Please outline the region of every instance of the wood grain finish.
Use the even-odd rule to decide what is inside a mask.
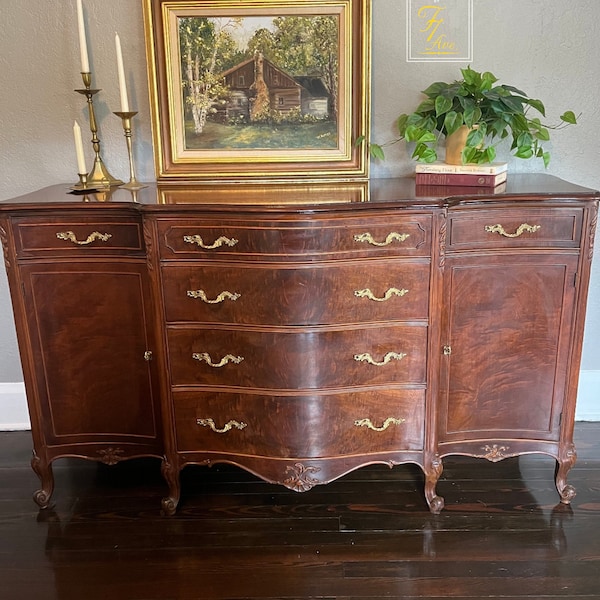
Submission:
[[[380,260],[370,261],[368,270],[358,270],[352,261],[340,261],[332,264],[273,265],[265,267],[257,263],[229,265],[195,264],[163,267],[162,273],[167,321],[174,322],[229,323],[267,325],[308,325],[377,322],[392,320],[427,320],[429,304],[429,263],[425,262]],[[224,291],[230,294],[219,298]]]
[[[168,344],[171,367],[171,380],[173,385],[192,385],[197,384],[276,389],[313,389],[395,384],[426,384],[425,360],[427,328],[420,326],[388,326],[384,327],[356,328],[340,330],[327,330],[303,327],[301,331],[272,332],[237,328],[168,328]],[[238,364],[232,360],[222,367],[212,367],[207,362],[194,359],[193,355],[207,353],[215,365],[228,355],[243,359]],[[369,355],[376,364],[372,364],[363,354]],[[395,353],[398,357],[387,357],[388,353]]]
[[[215,220],[214,216],[201,220],[186,218],[184,222],[171,219],[160,219],[157,225],[162,259],[180,258],[201,259],[239,258],[245,261],[276,259],[290,260],[296,257],[303,261],[310,257],[318,259],[405,256],[429,256],[431,243],[431,214],[418,214],[403,216],[391,214],[386,217],[375,217],[364,220],[346,217],[334,220],[318,215],[311,219],[300,216],[293,220],[275,217],[261,221],[235,220],[231,218],[221,219],[211,226],[206,223]],[[199,239],[206,247],[199,245]]]
[[[136,219],[103,219],[90,223],[83,214],[80,218],[65,217],[61,218],[34,218],[16,222],[15,240],[19,257],[42,255],[50,252],[55,255],[84,256],[99,254],[121,254],[125,251],[142,252],[143,246],[140,222]]]
[[[571,335],[573,298],[575,290],[576,257],[533,257],[521,254],[501,260],[497,257],[477,257],[477,265],[468,259],[451,258],[447,263],[448,337],[453,353],[446,358],[448,377],[447,400],[440,412],[440,441],[447,441],[494,436],[557,439],[565,384],[565,371],[556,367],[568,362],[568,343]]]
[[[300,459],[351,455],[400,450],[422,451],[424,442],[424,390],[382,390],[384,391],[267,397],[263,394],[212,392],[175,392],[174,399],[178,449],[187,454],[192,454],[200,448],[233,455],[248,453],[259,456]],[[226,424],[232,422],[244,425],[221,432]],[[215,422],[215,430],[203,422],[209,419]]]
[[[451,191],[425,195],[404,179],[372,183],[365,202],[355,203],[355,183],[343,202],[344,184],[338,185],[336,203],[322,203],[317,188],[289,185],[284,199],[276,187],[260,189],[261,204],[253,204],[247,190],[213,185],[218,204],[203,200],[207,188],[144,189],[133,203],[116,191],[114,201],[82,202],[53,189],[0,205],[0,226],[28,396],[35,454],[32,466],[43,484],[34,497],[40,506],[48,506],[54,485],[51,464],[58,457],[77,456],[111,464],[136,456],[163,457],[162,470],[169,490],[161,505],[167,514],[175,513],[181,494],[181,471],[189,464],[231,463],[294,491],[306,491],[368,464],[416,464],[424,473],[424,495],[431,511],[438,514],[445,504],[436,489],[446,455],[463,454],[496,462],[512,455],[546,453],[557,461],[555,482],[562,502],[569,503],[576,492],[566,479],[576,457],[572,431],[598,193],[547,177],[513,177],[504,194],[453,197]]]
[[[481,210],[475,215],[471,214],[467,215],[463,214],[450,215],[449,236],[449,249],[454,250],[474,248],[505,249],[554,247],[559,248],[578,248],[581,242],[583,209],[557,207],[543,210],[525,205],[511,211],[509,207],[501,210]]]

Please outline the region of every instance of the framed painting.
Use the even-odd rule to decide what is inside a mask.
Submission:
[[[144,8],[155,157],[158,181],[193,180],[289,180],[299,177],[312,180],[364,179],[369,175],[366,144],[356,144],[357,139],[368,136],[370,113],[370,0],[144,0]]]

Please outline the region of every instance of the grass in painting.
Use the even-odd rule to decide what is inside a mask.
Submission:
[[[192,122],[186,123],[186,150],[208,149],[252,150],[305,149],[337,149],[337,127],[335,123],[330,121],[321,122],[302,124],[280,124],[228,125],[208,122],[201,134],[194,134]]]

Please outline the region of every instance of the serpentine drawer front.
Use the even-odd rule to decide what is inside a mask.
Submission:
[[[318,265],[279,264],[266,266],[260,263],[253,263],[233,266],[198,263],[164,267],[162,271],[167,322],[187,321],[274,325],[310,325],[428,319],[430,264],[423,262],[378,259],[370,262],[368,269],[359,270],[352,261],[339,261],[334,267],[329,263]]]
[[[54,486],[51,463],[60,457],[79,457],[111,464],[143,455],[160,459],[168,490],[161,504],[166,515],[175,513],[181,494],[180,471],[190,464],[231,463],[296,492],[305,492],[368,464],[416,464],[424,473],[424,507],[438,514],[445,504],[435,491],[445,456],[459,454],[494,461],[527,453],[543,453],[557,460],[555,482],[561,502],[568,503],[576,492],[565,479],[576,458],[573,429],[589,277],[599,193],[548,176],[509,175],[505,193],[454,195],[452,188],[417,189],[412,179],[391,179],[352,184],[336,183],[333,203],[330,183],[246,186],[207,184],[150,185],[132,194],[124,188],[80,197],[59,186],[0,204],[0,228],[30,412],[34,453],[32,465],[42,484],[33,497],[40,507],[48,507]]]
[[[402,450],[422,451],[424,440],[424,390],[388,390],[373,392],[335,393],[324,395],[302,396],[296,395],[265,398],[262,394],[187,391],[174,393],[177,446],[182,452],[192,454],[200,448],[230,456],[251,451],[258,456],[301,459],[324,458],[334,455],[355,455]],[[298,436],[296,431],[302,431],[303,435]]]
[[[192,385],[197,384],[278,389],[311,389],[396,383],[425,384],[425,355],[427,329],[423,327],[392,326],[336,330],[317,328],[304,328],[300,331],[279,332],[217,328],[168,328],[168,345],[173,385]]]
[[[369,219],[365,224],[355,219],[345,219],[335,220],[319,218],[297,222],[274,219],[269,221],[221,222],[210,227],[205,220],[186,219],[185,223],[166,219],[158,222],[161,258],[165,259],[180,258],[198,258],[209,259],[238,258],[244,260],[264,260],[299,257],[303,260],[311,257],[328,258],[351,258],[385,256],[429,256],[431,243],[431,215],[420,215]]]

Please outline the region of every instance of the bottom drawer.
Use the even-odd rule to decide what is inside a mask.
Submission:
[[[287,458],[316,458],[404,450],[423,450],[425,390],[385,390],[353,393],[285,397],[234,393],[182,391],[174,393],[177,447],[178,452],[216,452]]]

